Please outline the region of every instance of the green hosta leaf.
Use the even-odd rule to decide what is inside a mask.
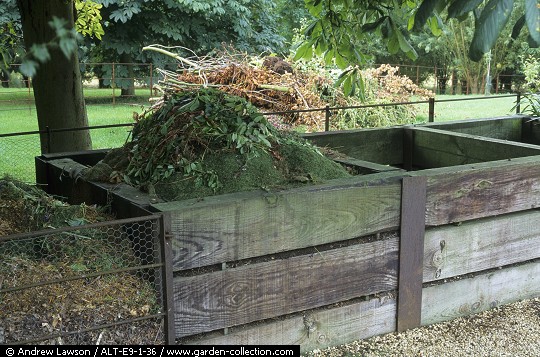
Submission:
[[[530,36],[536,44],[536,46],[540,46],[540,2],[537,0],[525,0],[525,17]]]
[[[495,43],[500,33],[509,20],[513,6],[513,0],[490,0],[483,10],[477,22],[474,35],[469,50],[469,57],[474,61],[478,61],[482,58],[483,54],[489,51]]]

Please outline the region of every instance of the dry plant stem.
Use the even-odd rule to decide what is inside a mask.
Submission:
[[[145,50],[154,51],[166,55],[179,61],[187,64],[192,67],[196,68],[200,68],[199,67],[196,63],[189,60],[164,49],[155,47],[153,46],[147,46],[142,49],[144,52]]]

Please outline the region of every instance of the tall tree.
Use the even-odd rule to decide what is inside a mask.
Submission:
[[[190,49],[199,55],[203,55],[226,44],[246,52],[257,53],[279,51],[283,45],[284,39],[278,33],[278,21],[273,0],[207,0],[203,1],[183,0],[170,1],[162,0],[149,1],[145,0],[96,0],[103,5],[101,12],[106,24],[106,30],[102,40],[99,44],[100,50],[106,62],[116,62],[125,63],[150,61],[159,66],[163,65],[163,56],[141,51],[144,46],[157,43],[167,46],[182,46]],[[125,80],[133,77],[133,66],[119,65],[115,67],[116,85],[122,87],[122,94],[133,95],[133,80]],[[112,66],[107,66],[104,73],[105,77],[112,78]]]
[[[340,0],[306,0],[306,5],[315,19],[305,28],[306,41],[297,49],[296,58],[309,58],[313,52],[324,56],[327,62],[334,61],[339,67],[344,69],[350,66],[365,63],[366,59],[362,51],[355,46],[368,33],[376,32],[385,41],[390,52],[394,53],[400,50],[413,59],[418,56],[408,40],[408,30],[420,31],[424,26],[429,26],[434,36],[441,31],[443,11],[447,11],[449,18],[465,19],[471,11],[475,18],[474,35],[467,50],[470,58],[478,62],[495,44],[500,34],[510,20],[514,4],[514,0],[403,0],[363,1]],[[512,27],[515,36],[525,28],[528,33],[529,42],[533,45],[540,46],[540,8],[538,0],[524,0],[525,4],[524,11]],[[356,85],[362,85],[357,69],[353,68],[344,72],[338,83],[343,83],[345,92],[351,92]]]
[[[23,54],[22,33],[20,22],[20,18],[15,1],[6,1],[0,8],[0,33],[2,34],[0,37],[0,78],[3,87],[9,87],[9,75],[12,70],[10,64],[14,63],[16,58]]]
[[[18,7],[20,12],[25,45],[28,50],[33,50],[35,55],[45,60],[37,69],[33,79],[34,94],[40,130],[79,127],[87,127],[88,123],[83,94],[81,77],[76,46],[72,41],[60,39],[56,45],[57,32],[62,28],[66,31],[74,28],[74,18],[75,8],[72,0],[17,0]],[[91,148],[91,140],[88,130],[55,132],[48,139],[47,135],[41,135],[41,150],[45,153],[86,150]],[[44,44],[53,44],[47,48],[40,46]]]

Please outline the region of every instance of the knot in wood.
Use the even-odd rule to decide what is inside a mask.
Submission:
[[[309,314],[305,314],[303,317],[303,322],[304,326],[308,333],[308,338],[309,336],[309,334],[315,331],[316,329],[316,324],[314,318]]]

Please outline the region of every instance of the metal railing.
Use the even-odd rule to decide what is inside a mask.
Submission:
[[[128,138],[133,123],[121,124],[104,125],[74,128],[60,128],[56,129],[48,128],[46,130],[0,134],[0,172],[0,176],[7,175],[28,182],[35,182],[34,157],[41,155],[40,140],[40,135],[46,135],[45,141],[49,144],[52,133],[83,130],[90,130],[94,149],[104,149],[122,146]],[[428,122],[435,122],[435,115],[436,103],[494,99],[516,97],[516,113],[520,113],[520,107],[519,103],[522,93],[513,94],[467,98],[446,99],[438,100],[432,97],[428,100],[405,102],[348,106],[339,106],[286,111],[263,113],[268,116],[275,115],[279,116],[283,115],[319,112],[324,112],[324,131],[330,131],[332,118],[337,112],[344,110],[359,110],[369,108],[428,104]]]

